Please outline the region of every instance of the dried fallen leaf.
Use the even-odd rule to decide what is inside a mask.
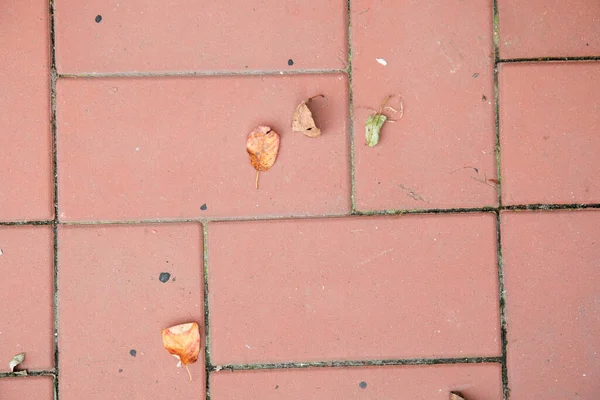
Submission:
[[[367,118],[365,125],[366,141],[369,147],[373,147],[379,143],[380,131],[385,122],[388,120],[388,117],[382,112],[387,109],[396,112],[400,112],[399,118],[401,118],[403,114],[403,110],[402,103],[400,103],[400,109],[401,110],[397,111],[390,107],[385,107],[385,105],[392,96],[390,95],[383,101],[378,111]]]
[[[487,181],[497,184],[499,184],[500,183],[498,179],[489,178],[488,180],[487,178]]]
[[[452,392],[451,391],[449,400],[465,400],[463,396],[458,393],[454,392]]]
[[[9,365],[9,369],[12,374],[14,372],[14,368],[20,364],[25,360],[25,355],[27,354],[23,352],[16,355],[10,360]]]
[[[293,115],[291,127],[293,132],[301,132],[305,135],[309,137],[317,137],[321,135],[321,130],[317,127],[313,118],[312,113],[307,104],[315,97],[325,97],[322,95],[317,95],[301,102],[297,107]]]
[[[247,139],[246,148],[249,155],[252,166],[257,170],[256,179],[256,188],[258,188],[259,171],[266,171],[272,167],[277,157],[280,141],[280,136],[268,126],[258,126],[248,135]]]
[[[191,374],[187,365],[196,362],[198,358],[200,350],[200,339],[199,326],[196,322],[192,322],[166,328],[162,330],[162,339],[165,349],[176,357],[186,368],[191,382],[192,380]]]

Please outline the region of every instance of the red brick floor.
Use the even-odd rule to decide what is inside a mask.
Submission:
[[[143,1],[7,0],[0,7],[0,139],[0,400],[160,399],[445,399],[457,391],[467,400],[600,399],[600,67],[600,3],[594,1],[441,0],[430,2],[384,0],[197,2],[183,0]],[[162,346],[160,329],[188,321],[199,322],[203,339],[200,359],[190,366],[192,382]],[[272,169],[261,173],[259,190],[245,147],[246,135],[257,125],[268,125],[282,136],[279,155]],[[297,103],[320,93],[310,104],[322,135],[314,139],[291,131],[290,120]],[[389,95],[386,123],[377,147],[366,146],[363,124]],[[8,360],[26,351],[25,377],[8,372]]]

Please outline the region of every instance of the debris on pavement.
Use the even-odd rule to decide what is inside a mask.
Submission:
[[[250,162],[257,172],[255,185],[258,190],[259,185],[259,175],[260,171],[268,171],[273,165],[277,157],[280,143],[280,135],[267,126],[258,126],[247,136],[246,149],[250,157]]]
[[[312,113],[308,106],[308,104],[312,99],[317,97],[321,97],[325,98],[325,96],[320,94],[311,97],[306,100],[302,101],[297,107],[293,115],[291,127],[293,132],[301,132],[305,135],[309,137],[317,137],[321,135],[321,130],[317,127],[313,118]]]
[[[200,338],[199,325],[195,322],[191,322],[170,327],[162,330],[162,339],[165,349],[179,360],[180,364],[184,365],[188,373],[190,382],[193,380],[189,369],[187,365],[196,362],[198,358],[200,350]]]
[[[385,105],[393,95],[389,95],[382,103],[378,111],[368,117],[365,126],[366,142],[369,147],[373,147],[379,143],[380,133],[381,128],[388,119],[388,117],[382,112],[385,110],[389,110],[395,113],[399,113],[398,118],[402,118],[403,114],[403,106],[401,101],[400,104],[400,109],[396,110],[391,107],[386,107]]]
[[[10,360],[9,365],[9,369],[10,373],[12,373],[16,375],[27,376],[27,370],[18,371],[14,371],[15,367],[24,362],[26,354],[25,352],[16,355]]]

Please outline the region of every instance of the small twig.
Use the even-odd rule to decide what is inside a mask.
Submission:
[[[256,177],[255,184],[257,190],[259,187],[259,175],[260,171],[258,169],[256,173]]]

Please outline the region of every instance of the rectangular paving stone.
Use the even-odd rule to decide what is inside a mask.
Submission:
[[[585,0],[555,1],[533,0],[526,1],[512,0],[502,0],[498,2],[499,20],[499,46],[501,58],[579,57],[600,55],[600,31],[598,25],[600,18],[600,2]]]
[[[600,202],[600,186],[597,181],[600,170],[598,159],[600,152],[600,137],[597,130],[600,125],[600,63],[577,63],[507,64],[500,66],[500,123],[502,190],[503,204],[555,203],[563,204]]]
[[[0,379],[0,392],[2,400],[27,400],[31,399],[42,400],[54,400],[53,378],[49,376],[29,376],[31,377],[7,378]]]
[[[328,68],[344,68],[347,51],[347,2],[342,0],[325,2],[314,0],[299,2],[282,2],[275,0],[256,2],[194,2],[179,0],[169,0],[162,2],[149,2],[138,0],[124,2],[116,0],[99,3],[82,2],[75,0],[62,0],[57,2],[56,12],[57,65],[60,73],[144,71],[149,72],[174,71],[221,71],[282,70]]]
[[[500,355],[495,218],[492,214],[468,215],[422,215],[416,216],[210,223],[208,231],[209,287],[211,362],[216,365],[236,363],[293,362],[336,360],[496,356]]]
[[[60,195],[60,219],[66,221],[259,216],[343,214],[350,211],[347,81],[344,74],[309,76],[229,77],[61,80],[58,86],[58,160]],[[255,171],[246,152],[246,136],[258,125],[268,125],[282,136],[279,155],[272,169],[261,173],[259,190],[255,188]],[[323,134],[316,139],[291,131],[291,117],[298,103],[316,94],[324,94],[327,99],[315,99],[311,106]]]
[[[508,335],[508,375],[512,399],[573,399],[592,400],[600,398],[600,389],[597,378],[600,373],[600,276],[598,272],[600,256],[598,241],[600,234],[600,211],[511,212],[503,213],[501,221],[503,256],[506,296]]]
[[[16,355],[25,351],[26,359],[18,368],[32,370],[48,370],[54,368],[54,348],[53,277],[54,273],[53,262],[53,238],[51,226],[0,226],[0,292],[2,296],[2,303],[0,310],[0,372],[9,372],[8,362]]]
[[[499,364],[487,364],[473,365],[453,365],[347,368],[316,368],[281,370],[223,371],[211,374],[210,379],[211,398],[216,400],[225,399],[321,399],[325,400],[336,399],[415,399],[448,400],[450,391],[459,391],[466,399],[489,400],[502,400],[502,388]]]
[[[59,232],[59,288],[60,400],[136,398],[165,398],[174,397],[182,399],[202,398],[205,390],[204,341],[198,362],[189,366],[193,379],[190,384],[185,369],[176,367],[177,360],[162,347],[161,330],[170,326],[195,321],[204,326],[202,229],[198,224],[176,225],[163,224],[157,225],[85,226],[61,226]]]
[[[353,0],[352,5],[352,54],[356,207],[360,210],[417,209],[495,206],[497,202],[497,190],[492,180],[496,178],[493,75],[494,57],[492,37],[492,1],[477,1],[443,0],[423,2]],[[369,115],[375,112],[388,95],[394,95],[386,105],[397,111],[381,110],[391,119],[399,121],[385,123],[382,129],[379,144],[372,148],[366,145],[365,123]],[[402,117],[399,111],[402,104],[404,111]]]
[[[1,136],[0,151],[0,221],[31,220],[44,220],[53,218],[52,138],[50,120],[50,72],[48,2],[37,0],[9,0],[2,2],[0,26],[0,52],[3,56],[3,60],[0,64],[0,111],[0,132]]]

